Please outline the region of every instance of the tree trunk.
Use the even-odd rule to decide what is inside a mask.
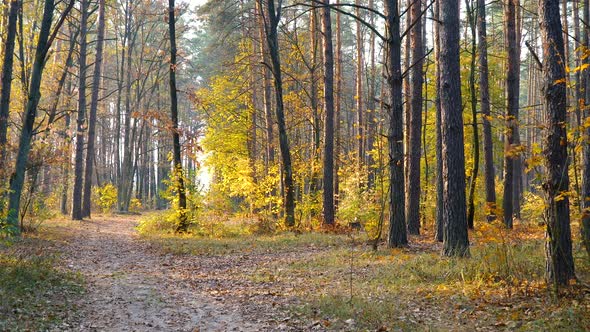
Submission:
[[[334,169],[333,173],[334,179],[334,206],[335,214],[338,209],[339,201],[339,174],[338,176],[340,161],[339,161],[341,149],[341,137],[340,133],[341,123],[342,87],[342,40],[341,17],[341,12],[336,12],[336,51],[334,55],[335,61],[335,85],[336,87],[334,105],[335,138],[334,157]],[[340,0],[336,0],[336,5],[340,5]]]
[[[82,202],[84,175],[84,134],[86,130],[86,72],[87,66],[86,62],[87,54],[87,29],[89,6],[88,0],[81,0],[81,6],[80,33],[79,64],[78,107],[77,124],[74,173],[74,182],[72,202],[72,220],[83,220],[82,206]]]
[[[178,207],[179,219],[176,232],[184,232],[188,231],[189,221],[186,214],[187,203],[184,180],[184,176],[182,164],[180,138],[180,133],[178,127],[178,105],[176,79],[176,73],[177,65],[176,58],[177,54],[175,20],[175,0],[169,0],[168,15],[168,20],[170,44],[170,65],[169,73],[171,113],[172,127],[173,149],[173,160],[175,183],[178,196]]]
[[[519,66],[518,51],[516,29],[516,11],[515,0],[506,0],[504,17],[506,22],[505,33],[505,38],[508,51],[507,66],[506,89],[507,99],[506,122],[506,132],[504,164],[504,194],[503,199],[504,223],[507,228],[513,228],[513,218],[519,209],[515,204],[519,201],[515,194],[515,180],[519,177],[515,175],[517,162],[520,154],[517,137],[518,133],[519,83],[518,77],[520,73]]]
[[[365,135],[366,145],[366,165],[368,174],[367,179],[367,188],[372,189],[374,185],[376,173],[375,166],[375,159],[372,152],[374,145],[377,125],[376,124],[376,87],[377,83],[375,49],[375,33],[371,30],[369,40],[369,45],[370,49],[369,54],[369,73],[367,74],[368,78],[368,93],[366,121],[366,131]],[[369,23],[371,26],[375,26],[375,14],[371,11],[369,14]],[[374,2],[373,0],[369,0],[368,7],[375,10]]]
[[[18,150],[15,164],[14,173],[11,177],[7,222],[13,229],[14,234],[18,236],[20,232],[18,216],[19,215],[21,195],[24,182],[26,166],[30,150],[37,108],[41,96],[40,89],[45,61],[51,42],[49,39],[55,5],[53,0],[45,0],[44,5],[43,18],[39,32],[29,87],[28,98],[25,110],[23,126],[20,137]],[[74,2],[72,1],[62,14],[62,18],[69,13]],[[60,20],[54,29],[59,29],[64,20]]]
[[[357,145],[358,167],[359,174],[362,172],[362,168],[364,164],[364,123],[363,119],[364,115],[363,102],[363,69],[364,65],[363,56],[363,42],[361,24],[360,20],[356,20],[356,68],[355,91],[355,106],[357,114],[357,137],[356,141]],[[359,0],[355,0],[356,9],[355,9],[357,17],[361,17],[360,7],[361,1]],[[362,178],[358,177],[360,181],[359,186],[362,186]]]
[[[263,81],[264,86],[263,90],[265,125],[267,136],[266,148],[267,166],[268,167],[274,164],[274,134],[271,102],[272,104],[271,87],[271,74],[267,66],[263,65],[262,67]],[[268,63],[267,48],[265,47],[266,39],[264,32],[264,27],[265,23],[263,14],[263,10],[259,1],[257,1],[256,6],[259,24],[260,52],[260,61],[263,63]]]
[[[387,80],[389,87],[389,129],[388,138],[390,158],[389,162],[390,182],[390,200],[389,208],[390,212],[388,245],[391,247],[399,247],[407,245],[407,233],[404,206],[405,208],[405,196],[404,191],[405,187],[404,164],[403,133],[403,124],[402,87],[401,54],[400,20],[398,4],[398,0],[385,0],[384,5],[386,20],[385,19],[387,37],[386,52]]]
[[[12,0],[10,4],[8,15],[8,22],[6,35],[6,39],[4,47],[3,62],[2,70],[0,102],[0,170],[4,170],[5,166],[7,145],[7,133],[10,110],[10,103],[13,69],[14,52],[19,8],[21,4],[21,0]]]
[[[408,199],[406,202],[406,214],[408,225],[408,230],[410,234],[420,235],[420,177],[421,141],[423,89],[423,60],[424,52],[422,36],[422,11],[421,0],[415,0],[411,8],[410,15],[413,26],[410,31],[411,56],[412,62],[410,81],[410,112],[408,117],[410,122],[408,136],[409,140],[408,163]]]
[[[441,93],[440,74],[441,70],[440,57],[440,24],[434,24],[434,30],[435,55],[436,69],[435,78],[436,92],[435,105],[436,119],[435,123],[436,129],[436,158],[437,162],[436,167],[436,201],[435,224],[436,228],[435,233],[435,237],[437,241],[442,242],[444,237],[444,226],[443,185],[442,150],[442,130],[441,107]],[[435,22],[440,19],[440,5],[438,1],[434,5],[434,10]]]
[[[290,149],[286,130],[283,99],[283,92],[281,66],[279,49],[278,32],[278,25],[280,22],[281,6],[279,1],[279,7],[275,9],[274,0],[267,0],[267,14],[270,21],[265,25],[268,45],[272,66],[272,72],[274,77],[274,81],[276,98],[276,113],[279,135],[279,143],[283,166],[284,199],[285,213],[285,220],[286,226],[291,227],[295,225],[295,218],[294,214],[295,206],[295,193],[293,179]]]
[[[583,153],[583,168],[582,191],[582,204],[583,208],[581,234],[583,242],[589,255],[590,255],[590,145],[589,141],[590,133],[590,128],[586,128],[584,132],[586,137]],[[590,27],[587,22],[590,22],[590,1],[584,0],[583,11],[583,22],[585,22],[583,32],[583,44],[587,50],[590,45]],[[584,107],[587,108],[590,100],[590,90],[588,87],[590,84],[590,72],[586,70],[582,73],[581,82],[581,86],[584,91],[582,97],[584,101]],[[587,57],[583,57],[583,65],[587,65],[590,64],[590,59]],[[588,116],[589,112],[587,110],[585,116]]]
[[[544,84],[545,124],[546,129],[544,154],[547,172],[546,179],[543,187],[547,195],[547,201],[545,210],[547,222],[546,260],[547,258],[546,273],[548,283],[556,285],[567,285],[570,279],[575,278],[570,223],[569,198],[567,193],[569,188],[567,145],[567,134],[565,125],[566,117],[566,91],[563,35],[560,17],[558,0],[541,0],[539,4],[539,18],[543,45],[544,73],[545,80]]]
[[[324,146],[324,158],[323,177],[324,181],[323,192],[323,222],[327,225],[333,225],[334,223],[334,160],[334,98],[333,94],[334,78],[334,67],[332,37],[331,22],[329,0],[324,0],[325,7],[322,10],[323,59],[324,69],[324,111],[325,115]]]
[[[465,166],[461,87],[460,67],[459,56],[460,22],[459,5],[458,1],[446,0],[440,0],[440,19],[442,23],[439,28],[441,49],[440,50],[441,117],[442,127],[442,173],[445,180],[443,188],[443,217],[444,223],[443,252],[444,256],[464,256],[469,255],[469,245],[467,227],[465,191]]]
[[[103,56],[104,37],[105,31],[105,0],[99,0],[99,12],[97,37],[96,56],[93,78],[93,82],[91,100],[88,131],[88,140],[84,181],[82,213],[82,217],[91,217],[91,189],[93,168],[95,157],[94,145],[96,140],[95,135],[97,114],[98,102],[100,87]]]
[[[472,118],[473,141],[472,139],[473,169],[469,184],[468,209],[467,221],[470,229],[474,229],[474,222],[475,206],[474,202],[475,190],[479,168],[479,155],[480,155],[477,110],[477,99],[475,85],[476,63],[476,21],[475,12],[473,6],[473,1],[466,0],[466,10],[471,32],[471,51],[470,70],[469,81],[470,99]]]
[[[63,134],[63,143],[65,146],[65,154],[67,158],[62,167],[62,182],[61,195],[60,208],[61,214],[65,216],[68,214],[67,203],[69,187],[69,176],[71,165],[71,145],[70,138],[68,133],[70,128],[70,115],[66,113],[65,118],[65,122]]]
[[[487,36],[486,17],[485,0],[477,0],[478,12],[478,34],[479,64],[479,84],[481,103],[481,110],[483,121],[484,161],[484,176],[486,196],[486,204],[485,211],[488,221],[492,221],[496,219],[496,203],[495,178],[492,131],[490,122],[491,118],[490,109],[489,80],[489,76],[487,54]]]

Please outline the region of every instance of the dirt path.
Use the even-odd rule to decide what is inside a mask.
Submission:
[[[211,280],[206,279],[207,261],[199,261],[199,257],[178,257],[160,254],[139,239],[134,230],[135,220],[128,218],[110,218],[106,220],[96,220],[85,222],[67,230],[73,235],[62,250],[67,268],[82,273],[87,283],[87,291],[78,303],[79,309],[77,316],[68,324],[72,330],[79,331],[267,331],[281,328],[274,322],[268,319],[254,308],[240,305],[240,301],[225,299],[222,291],[212,292]]]

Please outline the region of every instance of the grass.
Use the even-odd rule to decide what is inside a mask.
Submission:
[[[582,331],[590,325],[590,302],[587,286],[578,285],[565,289],[560,300],[554,300],[543,281],[544,271],[543,241],[539,240],[529,240],[524,242],[501,245],[490,243],[474,246],[471,250],[472,257],[468,259],[441,258],[437,251],[415,251],[411,249],[395,250],[384,249],[374,253],[365,248],[354,250],[345,247],[322,253],[308,261],[302,260],[288,266],[282,273],[307,280],[305,288],[299,295],[318,294],[302,308],[297,309],[309,313],[320,313],[339,328],[345,328],[343,322],[354,318],[357,328],[374,330],[384,326],[391,329],[432,330],[455,330],[459,326],[469,329],[474,327],[503,328],[522,330],[536,330],[540,329]],[[575,254],[580,282],[588,282],[588,257],[579,249]]]
[[[36,237],[26,237],[13,243],[0,245],[0,331],[40,331],[59,327],[63,322],[64,318],[70,317],[75,309],[72,305],[73,300],[82,292],[82,282],[81,277],[70,272],[63,272],[57,268],[58,263],[57,256],[50,253],[53,242]]]
[[[140,234],[144,239],[158,245],[165,253],[200,255],[220,255],[238,253],[262,253],[292,250],[303,247],[311,248],[316,247],[320,248],[341,246],[351,240],[345,235],[309,232],[302,233],[287,231],[278,231],[272,226],[254,219],[237,218],[226,220],[211,216],[208,220],[192,226],[187,234],[174,234],[174,223],[170,222],[168,212],[151,214],[143,218],[137,228]],[[259,229],[264,229],[263,233]]]
[[[347,241],[346,237],[340,235],[336,235],[315,233],[307,233],[299,234],[291,232],[282,232],[274,235],[266,235],[262,236],[254,235],[246,235],[242,237],[218,238],[206,238],[196,235],[153,234],[143,235],[144,239],[158,245],[164,252],[174,254],[209,255],[222,255],[238,253],[250,253],[257,254],[283,251],[296,250],[303,247],[312,248],[322,248],[340,246],[343,241]]]
[[[293,259],[280,259],[248,271],[237,271],[256,284],[274,283],[279,290],[282,285],[291,285],[298,300],[289,309],[304,321],[316,321],[325,328],[333,330],[470,330],[477,328],[492,330],[554,330],[583,331],[590,325],[590,297],[587,284],[590,280],[590,264],[586,253],[576,244],[575,256],[578,284],[564,289],[559,299],[555,298],[544,282],[545,257],[543,227],[531,224],[517,224],[511,232],[496,224],[484,224],[471,234],[471,258],[444,258],[440,256],[440,245],[431,241],[432,234],[412,238],[409,248],[371,250],[362,235],[342,235],[319,233],[298,234],[286,232],[260,236],[249,234],[238,236],[204,236],[195,234],[179,236],[163,232],[144,233],[144,239],[159,245],[164,251],[175,254],[208,255],[222,255],[247,252],[272,253],[302,252]]]

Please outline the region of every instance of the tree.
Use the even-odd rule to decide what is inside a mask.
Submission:
[[[363,69],[364,65],[363,52],[363,46],[364,42],[362,36],[361,22],[357,18],[356,23],[356,67],[355,90],[355,106],[357,114],[357,150],[359,171],[361,171],[364,164],[365,153],[364,148],[364,143],[365,137],[363,116],[364,112],[363,106],[364,102],[363,97]],[[361,2],[360,0],[355,0],[355,6],[356,16],[360,18],[361,14],[360,10]]]
[[[104,41],[105,27],[105,0],[99,0],[99,9],[98,26],[96,52],[96,57],[94,65],[92,88],[88,130],[88,140],[85,169],[83,194],[82,217],[91,217],[91,189],[93,169],[95,157],[95,143],[96,139],[95,135],[99,94],[100,88]]]
[[[4,169],[6,157],[7,142],[7,133],[10,110],[10,101],[12,82],[14,53],[18,14],[19,9],[21,4],[20,0],[10,1],[8,17],[7,34],[6,41],[4,47],[3,64],[2,69],[0,101],[0,169]]]
[[[264,19],[266,37],[268,45],[271,61],[272,72],[274,80],[276,105],[275,109],[278,127],[279,141],[279,145],[282,159],[284,195],[285,218],[285,222],[288,227],[295,226],[295,190],[293,180],[293,175],[289,142],[286,129],[284,111],[282,78],[278,36],[278,26],[280,22],[281,12],[281,2],[279,2],[278,8],[275,8],[274,0],[266,0],[266,14],[268,17],[268,23]]]
[[[37,44],[35,54],[30,81],[27,102],[25,110],[24,120],[19,141],[19,146],[16,159],[14,171],[11,177],[8,209],[7,218],[7,222],[13,229],[15,235],[20,235],[20,230],[18,218],[19,214],[21,197],[25,176],[26,165],[29,157],[36,113],[40,98],[40,89],[47,53],[59,29],[76,1],[72,1],[68,4],[54,28],[54,34],[51,33],[51,27],[53,19],[53,13],[55,9],[55,4],[53,0],[45,0],[44,5],[43,16],[37,40]]]
[[[491,116],[490,111],[489,76],[487,53],[487,36],[486,17],[485,0],[477,0],[477,5],[478,11],[477,20],[478,42],[479,82],[481,110],[483,121],[484,168],[484,177],[486,196],[486,208],[485,212],[489,222],[495,219],[496,203],[495,178],[493,148],[492,134],[490,120]]]
[[[581,192],[583,210],[582,219],[582,225],[581,229],[582,233],[582,238],[589,256],[590,254],[590,172],[590,145],[588,141],[590,138],[590,127],[587,127],[584,132],[586,139],[583,151],[583,170],[582,193]],[[587,107],[590,101],[590,89],[588,89],[590,82],[589,71],[587,70],[582,73],[581,82],[581,88],[584,89],[582,96],[583,101],[582,105]],[[583,37],[583,44],[586,50],[590,45],[590,27],[586,23],[582,33]],[[583,22],[590,22],[590,1],[584,0],[583,5]],[[582,65],[590,65],[590,59],[587,57],[582,57],[583,61]],[[589,114],[586,111],[586,116]]]
[[[400,18],[397,0],[384,0],[385,19],[387,37],[386,44],[387,81],[389,88],[388,100],[389,104],[389,130],[388,137],[389,149],[390,197],[389,208],[390,212],[388,245],[393,248],[407,245],[407,234],[405,214],[404,193],[405,186],[403,146],[403,121],[401,56]]]
[[[187,232],[189,223],[186,213],[187,203],[182,164],[180,138],[180,134],[178,126],[178,104],[176,80],[176,76],[177,64],[176,60],[177,54],[175,20],[175,0],[169,0],[168,13],[168,19],[170,46],[170,62],[169,73],[170,95],[170,111],[172,123],[173,153],[173,161],[175,182],[178,197],[179,221],[176,232]]]
[[[436,184],[436,201],[435,222],[436,226],[435,237],[437,241],[442,242],[444,237],[444,212],[443,190],[444,184],[443,180],[442,157],[442,129],[441,106],[441,93],[440,74],[441,70],[440,53],[440,24],[434,24],[435,63],[436,62],[435,82],[436,90],[435,106],[436,118],[435,124],[436,128],[436,143],[435,150],[437,163],[435,180]],[[434,5],[434,18],[437,22],[440,18],[440,2],[436,1]]]
[[[476,15],[473,6],[473,1],[465,0],[467,16],[471,33],[471,51],[470,66],[469,83],[470,101],[472,120],[473,137],[472,142],[473,170],[469,182],[468,211],[467,218],[468,228],[473,229],[474,225],[475,204],[474,203],[475,190],[479,168],[479,154],[480,154],[479,139],[477,109],[477,98],[475,86],[476,64]]]
[[[458,1],[446,0],[440,0],[440,15],[439,28],[441,49],[439,57],[441,90],[440,94],[442,145],[442,169],[444,185],[443,190],[443,219],[444,225],[443,252],[444,256],[464,256],[469,255],[469,245],[467,227],[465,191],[465,165],[462,110],[461,83],[459,55],[460,23],[459,5]]]
[[[569,188],[568,163],[566,121],[566,88],[564,54],[564,47],[558,0],[540,0],[539,5],[539,17],[543,47],[544,100],[545,114],[545,144],[544,153],[547,172],[545,182],[543,186],[547,199],[545,211],[547,220],[546,265],[546,274],[548,283],[556,285],[566,285],[575,277],[570,224],[570,216],[568,192]]]
[[[506,45],[508,50],[507,65],[506,90],[507,109],[506,110],[506,139],[504,161],[504,194],[503,199],[504,223],[507,228],[512,228],[513,224],[513,218],[519,210],[518,204],[519,202],[518,194],[515,180],[519,178],[514,174],[518,171],[516,166],[520,157],[518,133],[519,86],[520,62],[517,42],[516,21],[516,11],[515,0],[507,0],[505,7],[505,20],[506,24],[505,31]]]
[[[410,81],[410,109],[408,117],[410,122],[408,136],[409,136],[408,167],[408,199],[406,202],[406,212],[409,234],[420,234],[420,171],[421,143],[423,88],[423,64],[424,50],[422,36],[422,1],[417,0],[413,2],[410,8],[411,21],[413,25],[410,29],[411,56],[412,62]]]
[[[78,108],[75,155],[74,182],[72,204],[72,220],[83,220],[82,205],[82,201],[84,178],[84,134],[86,130],[86,86],[87,54],[87,37],[89,6],[88,0],[80,0],[80,11],[81,15],[80,24],[79,71],[78,77],[79,81],[78,88]]]
[[[322,22],[323,48],[324,82],[324,111],[325,115],[324,146],[324,154],[323,177],[324,181],[323,192],[323,222],[327,225],[334,225],[334,133],[334,96],[333,92],[334,80],[334,58],[333,51],[331,22],[329,0],[324,0],[324,6],[322,10]]]

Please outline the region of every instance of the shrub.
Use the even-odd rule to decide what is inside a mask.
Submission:
[[[104,214],[109,213],[113,208],[117,202],[117,198],[118,194],[117,189],[112,183],[107,183],[101,187],[95,187],[94,192],[95,190],[95,202],[101,209]]]

